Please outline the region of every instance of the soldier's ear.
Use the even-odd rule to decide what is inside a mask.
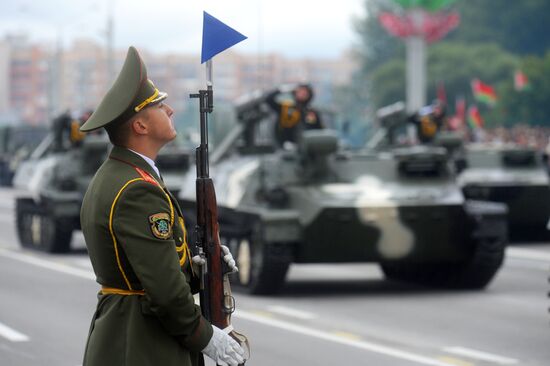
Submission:
[[[149,127],[144,116],[138,115],[131,120],[131,128],[134,133],[138,135],[144,135],[148,134],[149,130]]]

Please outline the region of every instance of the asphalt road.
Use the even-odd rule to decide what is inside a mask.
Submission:
[[[508,249],[505,265],[490,286],[485,291],[442,291],[385,281],[376,265],[296,266],[291,268],[288,285],[279,297],[253,297],[236,294],[238,310],[233,319],[234,327],[251,338],[252,357],[247,366],[298,365],[368,365],[372,366],[431,365],[451,366],[496,365],[548,366],[550,362],[550,321],[547,278],[550,271],[550,243],[514,245]],[[80,366],[89,324],[96,302],[97,285],[80,234],[74,236],[74,251],[67,255],[49,255],[19,249],[14,231],[13,190],[0,190],[0,346],[0,366]]]

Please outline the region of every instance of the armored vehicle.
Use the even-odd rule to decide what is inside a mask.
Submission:
[[[48,132],[46,127],[25,125],[7,125],[0,127],[0,185],[4,185],[8,186],[12,184],[14,173],[21,162],[28,158],[31,153],[45,136]]]
[[[14,184],[19,193],[16,199],[16,225],[20,242],[23,247],[55,253],[69,252],[73,232],[80,229],[80,211],[82,200],[90,181],[99,167],[107,157],[111,146],[106,134],[101,132],[88,133],[77,145],[60,147],[54,135],[50,133],[36,149],[29,160],[23,163],[16,173]],[[163,149],[157,158],[156,163],[168,188],[180,189],[182,175],[189,165],[189,152],[174,143]]]
[[[16,227],[20,242],[23,247],[58,253],[69,251],[73,232],[80,228],[80,213],[81,201],[89,183],[96,171],[107,156],[109,149],[107,135],[91,135],[86,137],[78,147],[72,147],[65,150],[59,149],[54,142],[54,136],[50,133],[31,155],[30,159],[23,163],[17,171],[14,180],[14,185],[18,190],[18,195],[16,199]]]
[[[487,285],[501,266],[506,239],[505,206],[493,203],[466,201],[448,165],[448,156],[444,148],[420,146],[382,151],[370,149],[362,151],[347,151],[340,149],[336,132],[327,129],[304,131],[298,145],[277,147],[271,133],[274,123],[263,105],[263,94],[257,93],[240,100],[236,109],[238,124],[211,156],[210,174],[216,185],[221,237],[229,244],[240,270],[234,277],[236,288],[254,294],[276,293],[283,286],[290,263],[336,263],[369,262],[379,263],[388,278],[418,282],[438,286],[461,288],[481,288]],[[180,201],[189,223],[195,216],[195,175],[190,170],[180,193]]]
[[[545,238],[549,237],[546,228],[550,215],[550,181],[541,155],[536,149],[508,144],[471,144],[465,148],[466,167],[457,178],[466,198],[492,201],[505,203],[508,207],[508,220],[510,237],[514,240]]]

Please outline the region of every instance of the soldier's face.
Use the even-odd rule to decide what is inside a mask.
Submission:
[[[171,117],[173,114],[173,109],[167,104],[162,102],[147,108],[149,126],[151,127],[150,132],[152,138],[162,143],[165,143],[173,140],[177,134]]]
[[[304,102],[308,100],[310,96],[310,94],[308,88],[304,87],[297,87],[294,93],[295,95],[295,100],[298,102]]]

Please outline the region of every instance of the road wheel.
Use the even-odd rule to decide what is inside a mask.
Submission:
[[[278,255],[277,245],[272,243],[263,242],[260,228],[256,227],[248,238],[243,238],[236,241],[235,259],[239,268],[239,272],[231,276],[236,291],[254,294],[260,294],[265,295],[278,293],[284,285],[286,274],[289,267],[290,261],[287,255]]]
[[[383,263],[381,266],[383,271],[387,278],[397,280],[418,283],[425,285],[440,287],[462,289],[480,289],[486,287],[493,278],[503,263],[505,248],[505,243],[497,239],[489,240],[488,239],[479,241],[472,255],[467,261],[458,263],[416,263],[412,264],[406,263]]]
[[[32,235],[33,222],[38,213],[38,209],[32,200],[28,199],[16,199],[16,225],[18,237],[21,245],[26,248],[34,248],[33,233]]]
[[[44,209],[37,205],[30,199],[18,199],[16,202],[16,223],[17,231],[21,245],[26,248],[44,251],[50,253],[65,253],[69,251],[74,227],[70,219],[64,219],[54,218],[48,215]]]

